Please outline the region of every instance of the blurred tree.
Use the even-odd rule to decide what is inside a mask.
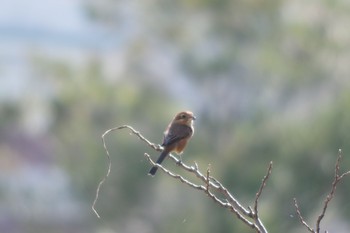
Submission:
[[[277,232],[282,231],[296,223],[296,219],[289,216],[293,214],[292,197],[299,196],[305,205],[305,212],[309,215],[318,210],[324,191],[328,189],[337,150],[341,147],[346,152],[344,141],[347,137],[343,132],[349,125],[342,116],[348,112],[339,96],[348,91],[349,87],[347,79],[349,72],[338,65],[350,58],[342,50],[346,46],[349,35],[339,25],[343,25],[349,16],[340,0],[331,5],[324,1],[313,1],[306,3],[299,1],[282,2],[278,1],[158,1],[146,2],[132,1],[127,4],[115,1],[101,3],[89,2],[88,7],[94,14],[94,20],[108,26],[116,25],[108,28],[117,32],[121,31],[125,22],[132,23],[136,31],[127,45],[143,44],[142,56],[134,56],[134,60],[143,67],[142,72],[158,72],[147,68],[149,56],[157,60],[153,51],[161,50],[163,59],[168,55],[184,76],[188,77],[192,84],[191,96],[198,104],[199,128],[193,142],[193,151],[201,157],[193,159],[206,161],[218,167],[212,172],[217,172],[229,184],[236,188],[235,192],[249,201],[253,196],[259,181],[257,177],[262,174],[269,160],[275,160],[277,174],[273,175],[272,197],[268,198],[269,206],[277,211],[265,211],[274,226],[276,221],[283,224],[273,229]],[[216,220],[221,223],[222,216]],[[337,79],[332,78],[336,72]],[[346,160],[345,167],[350,163]]]
[[[325,193],[329,190],[337,149],[342,148],[344,152],[344,169],[350,167],[348,139],[348,130],[350,126],[349,65],[349,4],[344,1],[303,1],[299,0],[277,1],[247,1],[207,0],[175,1],[165,0],[142,1],[132,0],[126,1],[85,1],[84,9],[91,22],[109,32],[115,43],[99,51],[90,51],[79,65],[64,59],[50,59],[39,52],[33,52],[31,68],[33,83],[18,103],[2,102],[0,108],[1,137],[12,130],[14,125],[19,127],[31,107],[26,99],[37,91],[44,93],[42,99],[48,109],[49,127],[43,134],[51,140],[55,159],[71,174],[73,191],[88,209],[92,202],[97,184],[107,168],[106,160],[100,137],[105,130],[117,125],[130,124],[154,142],[161,143],[162,132],[174,113],[183,108],[191,108],[198,116],[195,135],[183,158],[190,163],[195,160],[201,166],[212,165],[212,172],[236,195],[250,206],[269,161],[273,159],[275,168],[263,199],[261,214],[271,232],[298,232],[300,225],[294,214],[292,198],[296,196],[300,202],[305,216],[313,216],[318,212]],[[150,150],[127,132],[119,132],[106,138],[112,157],[112,173],[102,189],[97,207],[104,220],[101,224],[94,224],[92,212],[84,223],[94,225],[90,232],[99,232],[109,227],[118,232],[170,232],[174,231],[191,232],[249,232],[245,227],[215,205],[162,176],[151,179],[146,175],[149,167],[142,154]],[[330,208],[329,231],[340,232],[337,221],[347,224],[350,214],[347,202],[350,187],[341,185]],[[166,166],[173,166],[170,162],[165,162]]]

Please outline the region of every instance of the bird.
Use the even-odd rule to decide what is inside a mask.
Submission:
[[[169,124],[164,133],[163,143],[160,145],[164,148],[156,162],[157,164],[161,164],[166,157],[169,153],[174,152],[180,155],[184,150],[189,140],[193,135],[194,131],[193,122],[196,118],[191,111],[184,111],[177,113],[173,119]],[[154,176],[158,169],[158,166],[153,166],[148,174]]]

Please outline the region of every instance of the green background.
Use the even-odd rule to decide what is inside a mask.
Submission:
[[[331,186],[338,149],[343,151],[342,171],[350,170],[350,29],[350,2],[338,0],[234,1],[190,0],[114,1],[113,0],[81,2],[80,10],[89,24],[103,35],[97,47],[72,45],[52,51],[39,43],[30,46],[24,51],[27,68],[20,72],[20,87],[16,96],[2,88],[0,107],[0,230],[5,233],[118,232],[128,233],[173,232],[253,232],[228,211],[220,207],[202,193],[191,189],[160,172],[153,178],[147,175],[150,166],[143,154],[147,151],[154,159],[159,155],[126,130],[111,133],[106,138],[112,161],[112,170],[109,178],[103,186],[96,206],[102,218],[98,220],[91,210],[97,184],[106,172],[107,162],[101,139],[104,130],[128,123],[154,143],[161,143],[164,129],[177,111],[192,110],[197,117],[194,136],[183,154],[183,162],[193,165],[195,160],[203,171],[211,164],[212,175],[221,181],[244,206],[253,205],[255,194],[270,162],[274,161],[274,168],[260,201],[260,216],[269,232],[306,232],[299,222],[293,205],[293,197],[298,199],[304,218],[313,227],[322,208],[323,201]],[[348,232],[350,213],[350,180],[346,177],[340,184],[321,225],[322,229],[337,233]],[[171,160],[166,160],[163,165],[176,172],[180,170]],[[4,87],[11,80],[2,74],[1,81]],[[0,72],[7,67],[3,61]]]

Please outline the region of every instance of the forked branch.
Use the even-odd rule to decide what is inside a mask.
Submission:
[[[167,175],[185,184],[190,187],[203,192],[220,206],[228,209],[239,219],[245,224],[256,231],[258,233],[268,233],[258,214],[258,203],[264,189],[272,171],[272,162],[270,162],[267,171],[267,173],[264,177],[256,195],[254,202],[254,208],[245,208],[228,190],[223,184],[211,175],[210,164],[207,169],[205,175],[200,171],[198,166],[195,162],[193,166],[186,165],[174,156],[170,154],[169,157],[181,168],[190,174],[194,175],[198,179],[196,183],[190,181],[184,177],[171,171],[160,165],[155,163],[147,153],[144,155],[152,166],[157,166]],[[108,169],[106,174],[98,185],[95,198],[93,202],[92,208],[96,215],[100,217],[95,208],[96,203],[98,199],[100,188],[110,174],[111,166],[111,158],[105,142],[105,136],[109,133],[116,130],[125,129],[129,130],[140,139],[156,151],[163,151],[161,146],[151,142],[138,131],[127,125],[116,127],[108,130],[101,136],[108,160]]]
[[[294,198],[294,204],[299,220],[303,226],[304,225],[307,228],[309,232],[316,233],[320,233],[320,226],[321,222],[325,215],[327,209],[330,202],[333,198],[338,184],[345,176],[350,175],[350,171],[345,172],[341,174],[340,173],[340,164],[342,157],[342,153],[341,149],[339,149],[338,156],[335,166],[334,179],[332,183],[330,192],[329,192],[324,201],[323,207],[321,212],[316,221],[316,223],[315,228],[310,227],[303,218],[296,198]]]

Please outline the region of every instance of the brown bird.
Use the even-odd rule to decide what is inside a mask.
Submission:
[[[174,118],[170,123],[164,133],[164,137],[162,145],[164,148],[162,152],[156,162],[157,164],[161,164],[162,162],[169,153],[174,152],[178,154],[181,154],[186,146],[187,143],[194,133],[193,122],[196,119],[192,112],[188,111],[184,111],[177,114]],[[157,166],[153,166],[151,170],[149,171],[149,175],[154,176],[158,168]]]

